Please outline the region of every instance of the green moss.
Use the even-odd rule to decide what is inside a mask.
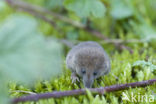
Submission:
[[[37,19],[39,26],[39,30],[46,36],[51,36],[55,37],[59,39],[66,39],[70,41],[85,41],[89,40],[96,41],[102,45],[105,49],[109,55],[111,59],[111,72],[107,75],[102,77],[98,80],[95,80],[93,87],[109,86],[111,85],[128,83],[145,80],[153,79],[156,75],[146,67],[142,68],[137,67],[133,67],[133,63],[139,60],[145,60],[150,62],[156,66],[156,57],[155,53],[156,47],[156,42],[151,40],[143,43],[134,43],[136,42],[129,43],[125,43],[125,45],[131,48],[135,53],[131,54],[126,50],[120,52],[115,49],[114,45],[110,43],[105,43],[105,41],[94,36],[92,34],[87,32],[82,29],[78,29],[73,26],[59,20],[56,20],[51,17],[48,17],[56,22],[57,28],[53,27],[49,24],[40,19]],[[87,17],[90,23],[86,25],[89,25],[94,29],[99,31],[109,38],[125,40],[136,39],[140,40],[147,38],[143,37],[143,33],[148,39],[149,34],[151,33],[155,35],[156,33],[154,30],[156,27],[156,14],[155,9],[156,0],[125,0],[128,4],[133,10],[134,12],[132,16],[118,20],[113,18],[110,14],[111,10],[111,2],[116,0],[100,0],[106,4],[107,11],[106,15],[102,18]],[[57,99],[52,99],[54,98],[44,100],[40,100],[36,102],[27,102],[23,104],[135,104],[133,102],[122,100],[123,94],[124,93],[130,98],[132,93],[137,96],[136,99],[138,101],[138,96],[145,95],[156,95],[156,84],[152,85],[142,88],[133,88],[126,90],[108,93],[106,93],[102,96],[97,94],[93,95],[88,92],[88,95],[74,96]],[[28,87],[22,84],[18,84],[14,82],[9,83],[9,88],[10,96],[14,98],[15,97],[23,96],[30,93],[40,93],[58,91],[72,90],[75,89],[84,88],[82,82],[73,84],[71,82],[70,76],[71,72],[67,69],[64,63],[64,71],[61,75],[56,78],[52,80],[40,81],[36,82],[32,87]],[[0,18],[0,22],[4,21],[8,16],[13,14],[18,13],[31,16],[24,12],[17,12],[6,4],[4,10],[0,10],[1,15]],[[58,13],[71,19],[77,20],[84,24],[84,18],[80,18],[75,15],[70,11],[64,10],[60,12],[56,11]],[[51,0],[28,0],[29,3],[42,6],[43,8],[47,8],[44,4]],[[143,102],[134,102],[137,104],[142,104]],[[156,104],[156,96],[155,98],[155,102],[149,104]],[[148,29],[146,28],[146,24],[150,28]],[[145,25],[145,29],[141,27]],[[117,0],[122,1],[123,0]]]
[[[154,78],[155,78],[155,76],[151,71],[149,72],[146,68],[144,69],[133,68],[132,66],[135,61],[140,60],[144,60],[148,54],[152,54],[148,60],[152,60],[155,56],[151,56],[154,55],[153,50],[148,51],[144,51],[141,55],[138,51],[134,50],[134,54],[131,54],[126,50],[121,53],[115,52],[111,57],[111,72],[107,75],[100,78],[102,79],[96,80],[95,79],[94,87],[108,86],[116,84],[121,84],[134,82],[138,81],[147,80]],[[65,97],[58,99],[53,99],[41,100],[36,103],[39,104],[53,104],[57,103],[66,104],[104,104],[104,103],[117,104],[124,103],[122,104],[130,103],[134,103],[128,101],[122,100],[123,92],[130,98],[132,93],[137,96],[148,95],[152,95],[156,92],[156,88],[155,90],[156,85],[152,85],[144,88],[134,88],[126,90],[108,93],[105,93],[104,96],[98,95],[99,94],[92,95],[89,91],[87,95]],[[78,83],[72,84],[70,78],[70,71],[64,67],[65,68],[64,73],[58,77],[54,80],[48,81],[39,81],[31,88],[29,88],[25,86],[19,85],[14,84],[16,83],[11,83],[10,86],[11,96],[16,97],[21,96],[26,94],[20,92],[16,92],[16,90],[29,91],[29,92],[40,93],[58,91],[72,90],[75,89],[83,88],[83,86],[82,82]],[[26,102],[28,103],[23,103],[26,104],[36,104],[32,102]],[[141,102],[135,102],[137,103],[135,104],[141,104]],[[136,97],[136,100],[138,101],[138,97]]]

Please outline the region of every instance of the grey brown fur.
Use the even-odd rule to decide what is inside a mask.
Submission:
[[[72,82],[76,82],[74,81],[79,80],[77,76],[75,75],[79,75],[83,80],[84,86],[89,88],[90,86],[91,88],[94,81],[94,79],[95,79],[108,73],[109,73],[110,69],[110,60],[108,56],[104,50],[98,43],[90,41],[86,41],[88,42],[82,42],[79,44],[73,47],[69,52],[66,58],[66,62],[67,66],[72,72],[71,79],[72,77]]]

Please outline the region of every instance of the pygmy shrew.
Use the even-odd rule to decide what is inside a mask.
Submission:
[[[102,47],[97,43],[92,41],[88,41],[86,42],[82,42],[72,48],[67,55],[66,60],[67,67],[71,70],[72,74],[71,75],[72,82],[79,81],[77,75],[81,77],[83,81],[84,86],[88,88],[91,88],[94,81],[94,79],[95,79],[101,76],[108,74],[110,71],[110,60],[107,54]]]

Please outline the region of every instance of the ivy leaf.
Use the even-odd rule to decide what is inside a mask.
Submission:
[[[55,76],[59,73],[60,73],[62,68],[61,63],[61,45],[53,39],[46,40],[43,36],[37,29],[37,23],[35,20],[25,16],[13,16],[9,18],[1,25],[0,30],[0,76],[1,74],[0,79],[4,79],[3,83],[1,83],[1,88],[6,88],[4,82],[7,82],[8,80],[20,82],[26,84],[31,84],[35,81],[41,79],[47,79]],[[0,88],[0,92],[4,92],[4,90]],[[2,95],[0,95],[0,99],[2,99]]]
[[[64,3],[66,8],[70,10],[75,12],[78,16],[83,17],[95,16],[96,17],[103,17],[106,11],[106,9],[103,3],[98,0],[65,0],[65,1]]]
[[[150,62],[147,62],[143,60],[138,60],[140,61],[135,61],[137,62],[133,63],[133,68],[135,66],[139,66],[143,68],[145,67],[149,67],[151,71],[155,72],[156,70],[156,65],[154,65]]]
[[[111,0],[111,14],[113,18],[118,19],[123,19],[129,17],[133,15],[133,12],[131,8],[122,1],[120,0]]]

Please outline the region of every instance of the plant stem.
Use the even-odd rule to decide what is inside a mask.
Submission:
[[[16,104],[20,102],[33,101],[38,101],[40,99],[56,98],[58,98],[68,96],[82,95],[86,94],[86,89],[76,89],[78,90],[62,91],[56,91],[49,93],[45,93],[33,95],[30,95],[22,97],[16,98],[12,100],[12,104]],[[123,90],[127,89],[131,87],[131,88],[140,87],[145,87],[145,86],[154,84],[156,81],[156,79],[153,79],[149,80],[138,82],[123,84],[121,84],[109,86],[98,88],[89,88],[88,90],[92,92],[93,93],[99,94],[103,94],[107,92],[112,92],[116,91]]]

